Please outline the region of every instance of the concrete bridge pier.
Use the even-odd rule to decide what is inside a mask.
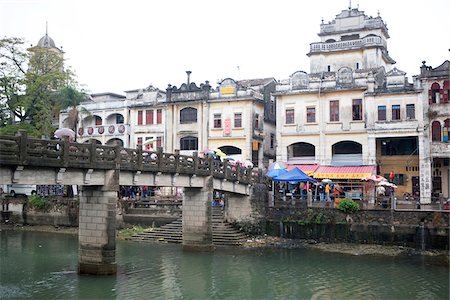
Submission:
[[[107,184],[103,186],[82,186],[80,198],[79,217],[79,264],[78,271],[80,275],[114,275],[117,271],[115,252],[116,252],[116,214],[117,192],[114,185]],[[110,174],[114,176],[114,170],[112,170]]]
[[[183,241],[182,240],[183,250],[198,251],[213,251],[214,247],[212,243],[211,202],[213,195],[213,179],[211,175],[205,179],[205,185],[201,188],[185,188],[184,192],[182,216],[183,215],[182,231]]]

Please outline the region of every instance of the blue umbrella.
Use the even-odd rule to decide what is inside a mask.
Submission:
[[[269,170],[266,174],[266,176],[271,177],[271,178],[274,177],[278,176],[287,172],[289,172],[285,169],[273,169]]]

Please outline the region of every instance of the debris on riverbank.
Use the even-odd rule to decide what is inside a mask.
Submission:
[[[296,240],[270,236],[261,236],[249,239],[242,245],[246,248],[278,248],[293,249],[297,248],[311,249],[315,249],[326,252],[345,254],[357,256],[364,255],[404,256],[402,255],[413,256],[417,255],[430,256],[442,256],[449,262],[449,251],[443,250],[428,250],[422,251],[408,247],[398,246],[393,246],[370,244],[335,243],[324,243],[311,240]]]

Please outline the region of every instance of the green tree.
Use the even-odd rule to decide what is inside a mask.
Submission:
[[[68,127],[76,132],[77,132],[78,128],[79,120],[82,114],[90,115],[90,112],[83,107],[80,108],[79,106],[83,101],[87,99],[87,95],[84,91],[80,91],[73,87],[69,85],[59,90],[57,97],[61,109],[68,109],[68,120],[67,118]]]
[[[68,95],[67,90],[73,90],[71,102],[81,97],[75,87],[74,75],[70,70],[64,68],[64,60],[62,54],[54,49],[37,47],[30,48],[28,52],[24,49],[24,40],[19,38],[2,38],[0,42],[0,101],[3,106],[3,111],[19,124],[29,123],[35,128],[38,135],[50,136],[55,129],[52,124],[54,119],[58,117],[60,109],[64,107],[64,97]],[[7,121],[3,121],[0,125],[7,125]]]

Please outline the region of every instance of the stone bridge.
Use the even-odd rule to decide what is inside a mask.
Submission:
[[[24,130],[16,136],[0,136],[0,172],[1,184],[59,184],[80,186],[79,237],[79,274],[114,274],[116,270],[115,254],[116,242],[115,221],[117,196],[120,185],[139,185],[177,187],[184,187],[183,208],[183,249],[204,250],[213,250],[211,224],[211,202],[213,190],[219,190],[227,193],[229,206],[233,206],[238,218],[244,219],[252,216],[251,200],[254,188],[258,184],[264,186],[262,171],[232,165],[227,161],[214,160],[211,156],[199,157],[195,152],[193,156],[186,156],[176,152],[172,154],[163,152],[161,147],[156,151],[144,151],[140,145],[137,149],[129,149],[118,146],[101,145],[94,143],[72,143],[67,140],[50,140],[29,138]]]

